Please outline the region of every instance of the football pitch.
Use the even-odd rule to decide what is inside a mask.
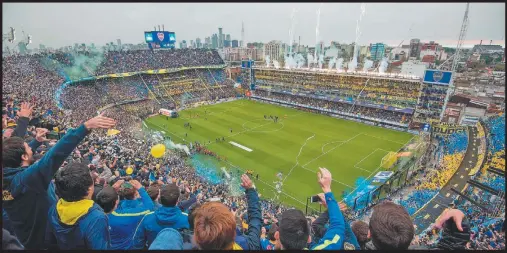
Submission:
[[[305,207],[307,198],[321,192],[317,179],[318,167],[324,167],[330,170],[333,178],[332,189],[336,198],[341,199],[342,191],[352,191],[358,178],[369,178],[379,171],[382,158],[390,151],[398,152],[413,136],[412,134],[302,111],[251,100],[242,99],[213,105],[206,105],[181,111],[179,117],[167,120],[165,116],[154,116],[145,121],[150,128],[157,131],[163,131],[176,143],[191,142],[198,141],[210,150],[227,159],[219,164],[230,170],[238,168],[242,171],[252,170],[254,175],[252,179],[263,198],[273,198],[284,203],[301,209]],[[279,172],[283,173],[281,194],[276,191],[275,184],[279,180],[276,176]],[[278,122],[268,119],[270,115],[279,117]],[[184,126],[187,122],[191,124],[192,130]],[[223,137],[225,141],[216,142],[215,139]],[[255,179],[255,174],[259,174],[259,180]]]

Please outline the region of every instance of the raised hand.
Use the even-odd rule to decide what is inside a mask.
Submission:
[[[23,102],[21,105],[20,110],[17,114],[17,116],[21,117],[25,117],[30,118],[32,114],[33,110],[33,109],[35,105],[29,105],[31,104],[27,102]]]
[[[103,114],[100,114],[100,115],[88,120],[84,124],[85,126],[88,130],[101,128],[106,129],[113,127],[116,123],[117,122],[113,119],[109,118],[103,116]]]
[[[244,189],[248,189],[253,188],[253,184],[249,177],[245,174],[244,173],[241,177],[241,181],[242,181],[241,185]]]
[[[443,212],[434,225],[434,228],[439,229],[441,229],[447,220],[448,221],[449,219],[453,219],[456,226],[459,231],[463,232],[462,224],[462,220],[465,218],[465,214],[461,211],[458,209],[448,209]]]
[[[130,180],[129,183],[137,190],[141,189],[142,187],[142,185],[139,181],[135,180]]]
[[[325,198],[324,193],[319,193],[318,195],[320,199],[320,204],[324,206],[326,208],[327,208],[327,204]]]
[[[122,179],[123,180],[118,180],[118,181],[114,183],[112,187],[117,191],[119,190],[121,186],[125,181]]]
[[[321,189],[325,192],[323,193],[331,192],[331,186],[332,176],[330,172],[325,168],[319,168],[320,171],[317,173],[318,177],[318,181],[321,187]]]
[[[49,131],[48,129],[44,128],[36,128],[36,135],[35,139],[39,142],[43,142],[48,140],[47,138],[46,140],[46,135]]]

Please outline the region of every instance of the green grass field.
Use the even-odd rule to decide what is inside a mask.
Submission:
[[[277,173],[282,171],[284,178],[283,193],[278,196],[280,202],[304,209],[307,197],[320,193],[316,172],[319,167],[327,167],[333,174],[332,190],[339,199],[343,190],[352,190],[358,177],[366,178],[375,174],[378,170],[382,158],[390,151],[397,151],[412,138],[411,134],[306,112],[270,104],[247,100],[237,100],[235,101],[189,109],[180,112],[180,117],[167,120],[165,116],[156,116],[146,120],[146,124],[154,130],[164,131],[177,143],[198,141],[202,144],[211,141],[207,148],[228,159],[227,169],[238,167],[243,170],[252,170],[260,175],[259,180],[254,180],[256,187],[264,198],[271,198],[277,195],[274,189]],[[264,119],[264,115],[280,116],[278,123]],[[234,142],[252,150],[251,153],[228,142]],[[224,142],[214,142],[217,137],[226,137]],[[184,127],[185,122],[191,122],[192,130]],[[200,117],[196,118],[197,113]]]

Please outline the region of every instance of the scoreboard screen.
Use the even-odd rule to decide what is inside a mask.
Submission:
[[[175,43],[176,40],[174,32],[160,31],[147,31],[149,32],[145,32],[145,40],[147,43],[151,43],[170,44]]]

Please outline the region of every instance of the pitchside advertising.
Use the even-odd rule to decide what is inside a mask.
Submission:
[[[145,40],[151,48],[174,48],[174,45],[176,41],[174,32],[160,31],[147,31],[149,32],[145,32]]]
[[[425,83],[443,85],[449,85],[451,81],[452,76],[452,72],[450,71],[430,70],[426,70],[424,76],[423,82]]]

